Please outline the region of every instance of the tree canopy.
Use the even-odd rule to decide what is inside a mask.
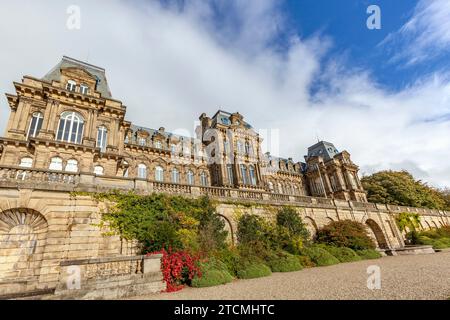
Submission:
[[[450,210],[450,194],[448,190],[439,190],[428,185],[420,180],[416,180],[408,171],[382,171],[362,178],[361,180],[364,187],[367,192],[367,197],[369,202],[407,206],[446,210]]]

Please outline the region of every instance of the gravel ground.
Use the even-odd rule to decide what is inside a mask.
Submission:
[[[136,297],[131,299],[158,300],[253,300],[274,300],[343,299],[347,300],[360,299],[448,299],[450,295],[450,251],[435,254],[387,257],[375,260],[368,260],[325,267],[312,268],[290,273],[275,273],[269,277],[247,280],[237,280],[227,285],[205,288],[187,288],[175,293],[166,293]],[[367,285],[367,266],[378,265],[381,269],[381,290],[368,290]]]

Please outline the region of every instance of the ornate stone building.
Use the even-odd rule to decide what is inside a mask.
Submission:
[[[11,111],[4,138],[0,138],[0,298],[52,294],[57,297],[112,298],[164,290],[159,258],[137,256],[136,242],[123,240],[120,236],[104,232],[102,215],[108,208],[108,204],[92,198],[84,193],[115,190],[134,191],[140,194],[161,192],[189,197],[209,196],[217,202],[216,213],[224,219],[233,242],[236,232],[236,213],[247,212],[271,219],[278,208],[287,205],[294,207],[313,235],[319,228],[333,221],[350,219],[364,223],[380,249],[389,254],[411,253],[404,246],[404,234],[396,227],[395,218],[399,212],[412,212],[421,215],[420,229],[426,230],[450,224],[450,212],[368,203],[357,174],[358,169],[346,151],[339,152],[332,143],[319,142],[309,148],[304,162],[278,158],[261,151],[262,139],[251,125],[246,122],[241,114],[218,111],[212,118],[202,113],[195,138],[171,134],[163,128],[156,130],[137,126],[125,120],[126,107],[119,101],[112,98],[103,69],[64,56],[58,65],[41,79],[25,76],[21,83],[15,83],[16,95],[8,94],[7,98]],[[80,270],[80,288],[73,291],[69,278],[76,269]]]
[[[24,77],[21,83],[15,82],[16,95],[6,94],[11,111],[5,138],[0,138],[0,165],[47,171],[52,174],[51,179],[62,179],[61,172],[76,173],[90,173],[98,176],[145,180],[180,185],[224,187],[245,190],[265,191],[282,196],[313,196],[365,202],[366,197],[358,176],[358,167],[351,161],[349,152],[344,151],[339,153],[332,143],[320,142],[309,148],[305,161],[295,163],[292,158],[282,159],[261,152],[262,139],[240,113],[230,113],[220,110],[210,118],[205,114],[201,115],[195,138],[181,136],[166,132],[164,128],[150,129],[135,125],[125,120],[126,106],[120,101],[113,98],[109,89],[104,69],[68,57],[64,57],[44,78]]]

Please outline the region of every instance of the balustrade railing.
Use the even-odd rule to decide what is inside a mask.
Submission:
[[[153,185],[154,191],[159,192],[164,192],[178,194],[190,194],[191,192],[191,186],[187,185],[178,184],[170,183],[157,182],[153,182]]]
[[[206,195],[218,198],[233,198],[249,200],[283,202],[289,202],[301,205],[335,206],[335,200],[328,198],[320,198],[297,195],[292,195],[272,193],[264,191],[255,191],[216,187],[194,186],[181,184],[149,181],[142,180],[144,189],[153,187],[151,191],[164,193],[194,195]],[[118,177],[109,177],[97,176],[87,173],[75,173],[26,168],[7,166],[0,166],[0,184],[5,183],[26,184],[33,183],[38,187],[44,182],[44,189],[46,185],[67,185],[75,189],[79,187],[81,191],[94,185],[106,189],[116,189],[117,183],[111,184],[111,179],[122,179]],[[449,212],[423,208],[416,208],[394,205],[386,205],[387,209],[391,212],[410,212],[422,214],[442,216],[450,216]],[[339,207],[352,207],[356,209],[362,209],[377,210],[377,205],[373,203],[366,203],[353,201],[349,202],[341,200],[336,200]],[[136,187],[137,179],[134,184],[124,185],[124,189],[132,189]],[[133,181],[133,179],[123,178],[127,180]],[[378,207],[385,207],[385,205]]]
[[[79,181],[79,176],[77,173],[46,171],[34,169],[30,169],[10,167],[6,168],[0,168],[0,181],[31,182],[43,182],[52,183],[67,184],[76,185]]]

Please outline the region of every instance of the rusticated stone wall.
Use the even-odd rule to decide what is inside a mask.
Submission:
[[[68,261],[75,261],[89,273],[93,266],[79,261],[94,259],[97,268],[121,270],[103,259],[134,256],[136,253],[136,244],[124,241],[117,236],[106,236],[99,226],[104,205],[87,196],[75,196],[62,185],[52,187],[43,183],[32,185],[15,181],[13,185],[0,181],[0,296],[36,291],[61,292],[58,288],[61,284]],[[421,216],[422,228],[426,229],[450,224],[450,214],[441,211],[345,201],[321,198],[299,197],[216,188],[176,188],[172,185],[159,184],[150,188],[191,197],[207,194],[219,203],[217,210],[227,222],[227,227],[234,236],[236,229],[236,216],[243,213],[254,213],[272,219],[277,208],[284,205],[294,206],[308,225],[312,233],[330,221],[352,219],[366,224],[381,249],[392,250],[404,247],[404,240],[394,221],[395,213],[402,212],[418,212]],[[80,295],[86,298],[102,296],[100,288],[108,289],[104,292],[107,298],[119,294],[122,281],[132,284],[135,291],[145,287],[149,290],[155,289],[154,277],[144,286],[146,275],[133,277],[128,274],[112,274],[104,277],[98,282],[88,282],[93,293]],[[136,189],[146,195],[148,190]],[[108,282],[119,282],[109,287]],[[103,187],[98,179],[96,186]],[[151,182],[145,182],[147,188]]]

